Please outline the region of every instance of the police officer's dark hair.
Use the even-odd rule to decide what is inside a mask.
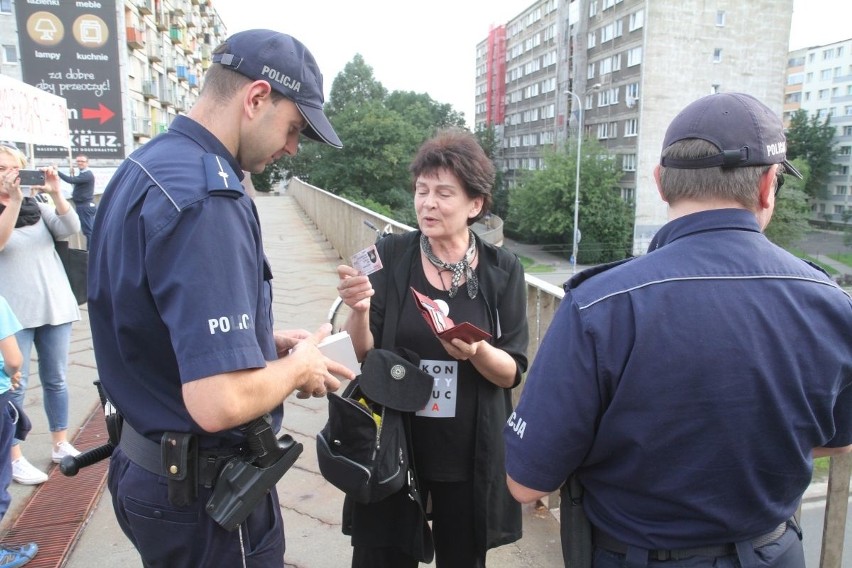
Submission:
[[[431,138],[422,144],[409,167],[412,178],[413,189],[419,176],[434,176],[439,170],[444,169],[454,174],[461,183],[463,189],[469,198],[483,197],[483,206],[476,216],[467,220],[469,226],[481,218],[489,211],[493,203],[492,190],[495,179],[495,169],[493,163],[488,157],[473,134],[460,128],[448,128],[439,131]]]
[[[212,63],[205,73],[201,93],[202,95],[209,96],[221,103],[228,101],[238,91],[253,80],[237,72],[218,63]],[[273,104],[277,105],[282,100],[287,98],[273,89],[270,92]],[[229,45],[225,42],[213,49],[213,54],[225,52]]]
[[[760,177],[772,167],[761,165],[733,168],[714,167],[697,169],[679,169],[668,167],[661,167],[660,172],[661,191],[666,201],[672,205],[683,199],[720,199],[733,200],[749,210],[756,210],[758,206],[758,189]],[[719,150],[713,143],[699,139],[688,139],[676,142],[661,152],[663,156],[680,159],[693,159],[718,154]]]

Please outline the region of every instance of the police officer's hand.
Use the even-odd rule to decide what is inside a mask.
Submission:
[[[297,357],[304,358],[307,366],[303,382],[296,387],[297,398],[323,397],[329,392],[336,392],[340,387],[341,383],[334,375],[350,380],[354,378],[354,373],[344,365],[324,356],[318,347],[319,343],[331,333],[331,325],[325,322],[315,333],[300,341],[292,348],[290,357]]]
[[[347,265],[339,265],[337,268],[338,275],[340,280],[337,289],[339,295],[346,305],[354,311],[363,312],[369,311],[370,307],[370,299],[375,293],[368,276],[361,275],[355,268]]]
[[[312,335],[309,331],[302,329],[298,329],[296,330],[283,330],[274,332],[274,338],[277,354],[279,358],[287,356],[299,341],[306,339]]]

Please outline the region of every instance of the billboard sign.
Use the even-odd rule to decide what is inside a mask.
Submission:
[[[23,81],[28,84],[65,99],[67,103],[72,152],[85,154],[92,158],[114,158],[121,159],[125,157],[118,43],[118,30],[115,0],[88,0],[76,1],[44,0],[19,0],[16,4]],[[67,150],[56,146],[37,146],[35,152],[36,157],[54,157],[67,155]]]

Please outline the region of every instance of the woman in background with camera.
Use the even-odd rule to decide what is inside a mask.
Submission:
[[[81,229],[78,214],[62,194],[59,179],[54,168],[45,169],[45,185],[31,188],[46,193],[53,199],[53,206],[38,202],[32,197],[23,195],[18,171],[26,166],[26,157],[16,148],[0,144],[0,294],[6,298],[24,328],[15,335],[24,358],[19,388],[14,391],[13,400],[22,408],[28,381],[31,350],[34,344],[38,355],[39,375],[43,390],[43,400],[53,444],[51,458],[56,464],[65,456],[80,453],[67,441],[68,411],[68,396],[66,376],[72,322],[80,320],[80,312],[60,259],[55,250],[54,240],[70,237]],[[28,485],[40,484],[47,480],[47,474],[34,466],[23,456],[17,439],[11,449],[13,480]]]

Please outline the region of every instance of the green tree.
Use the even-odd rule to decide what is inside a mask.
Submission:
[[[764,232],[769,239],[780,246],[785,247],[798,240],[809,229],[808,220],[810,212],[807,195],[805,190],[810,174],[809,166],[804,159],[795,159],[794,164],[804,176],[803,181],[789,175],[785,177],[785,183],[776,197],[775,209],[771,220]]]
[[[419,145],[439,127],[464,125],[463,116],[453,110],[451,106],[437,102],[426,94],[398,91],[390,93],[374,78],[373,71],[360,55],[356,56],[333,81],[328,103],[324,109],[343,144],[343,149],[335,149],[304,138],[298,155],[282,158],[276,165],[288,176],[297,176],[307,182],[366,206],[380,204],[393,213],[388,215],[403,223],[412,224],[415,220],[412,204],[411,183],[408,167]]]
[[[381,102],[387,97],[387,90],[375,79],[372,67],[368,66],[360,54],[356,54],[353,58],[336,77],[333,81],[328,102],[324,107],[324,112],[331,119],[344,110],[349,104],[360,105],[368,101]]]
[[[392,91],[385,100],[385,104],[388,109],[398,112],[407,122],[424,133],[424,138],[432,134],[436,129],[453,126],[465,128],[464,115],[452,109],[452,105],[435,102],[427,93],[417,93],[410,91]]]
[[[577,263],[590,264],[625,258],[631,249],[633,218],[632,206],[621,198],[616,186],[622,174],[613,157],[593,139],[584,139],[580,166],[579,225],[581,236],[578,248]],[[510,192],[511,226],[523,238],[540,243],[566,243],[569,249],[572,245],[577,151],[575,144],[569,144],[563,150],[544,154],[544,169],[525,173],[519,185]]]
[[[816,116],[808,117],[807,111],[800,109],[791,116],[790,125],[786,133],[787,141],[787,158],[791,160],[796,159],[804,159],[808,164],[811,173],[804,187],[805,193],[811,198],[825,197],[828,179],[835,168],[833,161],[834,152],[833,148],[834,142],[835,128],[830,125],[830,116],[821,122]]]

